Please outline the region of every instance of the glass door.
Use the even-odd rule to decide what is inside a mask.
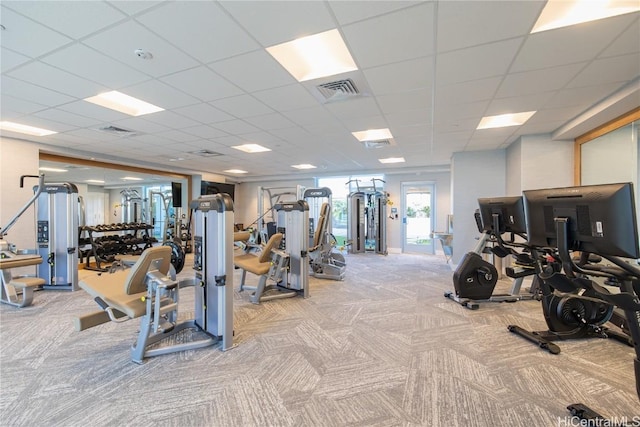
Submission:
[[[416,183],[402,183],[402,206],[403,252],[412,253],[417,253],[434,254],[434,240],[432,236],[435,209],[433,200],[434,188],[434,184],[427,182],[420,182]]]

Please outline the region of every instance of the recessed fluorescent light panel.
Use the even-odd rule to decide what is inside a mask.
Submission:
[[[41,171],[54,172],[69,172],[67,171],[69,170],[60,168],[44,167],[39,167],[40,172]]]
[[[45,136],[50,135],[58,133],[57,132],[35,127],[12,122],[8,121],[0,121],[0,130],[10,131],[29,135],[38,136]]]
[[[304,37],[288,42],[266,48],[269,53],[291,74],[300,82],[311,80],[357,70],[357,67],[338,30],[335,29],[313,35]]]
[[[93,179],[89,179],[85,181],[86,183],[103,184],[106,182],[103,180]]]
[[[640,10],[640,2],[634,0],[548,0],[531,33],[535,33],[601,19],[638,11]]]
[[[265,147],[261,146],[257,144],[245,144],[243,145],[230,147],[247,153],[256,153],[261,152],[272,151],[271,150]]]
[[[312,169],[316,168],[316,166],[309,164],[300,164],[296,165],[292,165],[293,168],[304,170],[302,169]]]
[[[141,181],[144,179],[137,177],[123,177],[122,180],[133,181]]]
[[[372,129],[363,131],[353,132],[352,131],[352,135],[360,141],[367,141],[384,140],[393,138],[392,134],[388,128],[384,129]]]
[[[223,171],[227,173],[238,174],[245,174],[249,172],[243,170],[237,169],[231,169]]]
[[[389,157],[391,158],[378,159],[380,163],[386,164],[395,163],[404,163],[405,161],[406,160],[402,157]]]
[[[498,115],[494,116],[487,116],[482,118],[477,128],[478,130],[482,129],[499,128],[503,127],[516,126],[524,124],[530,117],[534,115],[536,111],[530,111],[519,113]]]
[[[133,116],[139,116],[157,112],[164,111],[164,109],[154,105],[138,99],[117,91],[110,91],[91,97],[84,99],[85,101]]]

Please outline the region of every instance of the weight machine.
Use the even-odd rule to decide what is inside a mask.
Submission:
[[[336,244],[336,240],[332,232],[332,192],[328,187],[307,189],[304,192],[304,198],[309,206],[309,246],[310,274],[318,278],[334,280],[343,280],[346,272],[346,261],[343,255],[334,251]]]
[[[157,246],[144,251],[130,271],[124,270],[109,274],[87,276],[80,284],[103,309],[75,319],[76,330],[81,331],[111,321],[118,323],[139,317],[141,321],[137,340],[131,349],[131,360],[140,364],[148,357],[205,347],[220,343],[223,351],[233,348],[233,201],[226,193],[201,197],[193,202],[195,206],[194,278],[177,281],[170,267],[171,249],[165,246]],[[195,285],[195,318],[177,323],[180,288]],[[193,341],[186,342],[182,339],[173,339],[174,343],[161,343],[167,339],[187,329],[205,333],[205,338],[198,337]]]
[[[39,186],[34,187],[34,193],[39,192],[37,203],[37,238],[38,252],[45,262],[41,263],[38,267],[38,277],[45,279],[44,289],[70,290],[74,291],[78,290],[79,206],[78,190],[75,184],[69,183],[48,184],[40,191]]]
[[[387,193],[380,191],[376,188],[376,181],[380,181],[384,183],[382,179],[372,178],[372,187],[364,188],[360,188],[358,179],[346,182],[346,186],[352,182],[356,183],[357,191],[349,194],[347,206],[348,225],[347,230],[347,238],[350,253],[355,253],[374,252],[380,254],[387,255],[386,226],[386,217]]]
[[[305,187],[298,185],[295,187],[265,187],[259,186],[257,190],[257,202],[258,218],[257,223],[258,233],[262,242],[266,242],[271,235],[275,233],[276,216],[275,205],[286,202],[294,202],[302,199]],[[269,206],[265,208],[265,202]]]

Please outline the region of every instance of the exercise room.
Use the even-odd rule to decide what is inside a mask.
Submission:
[[[551,0],[522,1],[384,0],[31,1],[1,0],[0,11],[0,426],[328,426],[640,426],[640,239],[637,216],[640,203],[640,6],[637,1]]]

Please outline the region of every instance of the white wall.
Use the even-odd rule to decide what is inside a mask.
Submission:
[[[33,195],[33,186],[38,183],[36,178],[25,178],[24,187],[20,189],[20,175],[39,175],[39,152],[37,144],[30,143],[3,137],[0,137],[0,227],[4,227],[11,219],[27,202]],[[35,223],[35,212],[33,204],[18,220],[10,230],[5,238],[7,242],[16,244],[18,248],[36,248]]]
[[[506,196],[516,196],[521,194],[522,188],[522,142],[520,137],[519,139],[510,145],[506,150]]]
[[[492,150],[490,151],[464,152],[453,153],[451,173],[454,223],[453,244],[453,254],[452,261],[455,266],[464,254],[472,250],[477,243],[475,239],[479,234],[473,214],[478,207],[477,199],[481,197],[496,197],[505,195],[506,186],[505,182],[506,170],[506,150]]]
[[[574,142],[563,140],[557,141],[551,140],[550,135],[532,135],[521,137],[522,144],[521,167],[522,171],[521,184],[521,190],[574,186]]]

